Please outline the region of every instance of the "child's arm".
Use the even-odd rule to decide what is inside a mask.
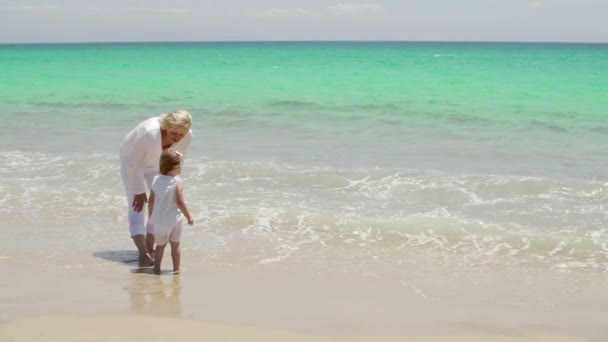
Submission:
[[[184,198],[183,191],[183,184],[180,180],[176,187],[176,199],[177,205],[188,221],[188,225],[193,225],[194,222],[189,212]]]
[[[155,195],[153,191],[151,191],[150,194],[148,201],[148,210],[149,218],[151,217],[154,205]]]

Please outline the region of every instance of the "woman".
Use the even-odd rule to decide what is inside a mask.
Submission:
[[[190,113],[183,110],[177,110],[169,114],[163,114],[159,117],[155,117],[144,121],[127,134],[122,143],[120,149],[121,175],[125,189],[128,204],[128,215],[130,234],[139,253],[139,261],[141,266],[150,266],[154,264],[149,254],[153,251],[154,241],[154,236],[146,231],[144,206],[147,202],[147,193],[150,189],[153,178],[159,173],[159,161],[162,151],[168,148],[178,151],[185,156],[192,140],[191,124],[192,120]]]

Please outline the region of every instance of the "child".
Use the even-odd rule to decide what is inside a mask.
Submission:
[[[181,253],[179,247],[184,216],[186,218],[189,225],[193,225],[194,222],[188,210],[183,193],[183,183],[180,176],[182,156],[179,152],[168,149],[163,151],[160,157],[160,175],[157,175],[153,181],[148,205],[149,219],[149,223],[157,245],[155,250],[154,271],[156,274],[160,274],[160,268],[164,252],[167,242],[171,244],[171,253],[173,264],[173,269],[175,273],[179,272]]]

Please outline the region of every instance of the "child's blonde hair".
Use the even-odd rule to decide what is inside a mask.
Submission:
[[[161,153],[159,165],[160,167],[160,172],[162,175],[166,175],[170,172],[177,168],[181,164],[182,158],[182,154],[174,150],[170,149],[166,149]]]

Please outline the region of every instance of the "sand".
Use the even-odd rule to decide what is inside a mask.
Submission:
[[[190,320],[131,315],[76,317],[64,316],[52,316],[23,319],[0,325],[0,340],[8,342],[85,342],[134,341],[158,342],[175,341],[186,342],[190,341],[263,342],[281,342],[285,341],[298,342],[361,342],[365,341],[384,342],[402,341],[423,342],[479,342],[483,341],[496,342],[575,342],[584,340],[571,337],[543,334],[500,336],[485,335],[481,336],[465,335],[455,336],[316,336],[281,330],[255,327],[212,324]]]
[[[604,282],[596,279],[578,279],[567,288],[595,289],[576,296],[566,296],[545,285],[569,281],[564,274],[553,280],[545,275],[538,284],[531,282],[533,275],[502,271],[494,274],[457,273],[433,270],[427,265],[409,266],[409,278],[397,278],[389,268],[385,274],[359,274],[347,268],[322,270],[297,264],[245,267],[233,264],[196,263],[187,258],[182,274],[173,275],[168,270],[159,276],[152,274],[150,269],[140,269],[132,264],[93,255],[79,258],[78,264],[58,264],[27,262],[23,259],[5,258],[0,263],[0,342],[59,341],[199,341],[423,341],[434,342],[485,341],[600,341],[608,335],[605,323],[605,306],[600,295]],[[561,299],[549,303],[549,298]],[[526,279],[525,292],[521,287]],[[536,304],[524,306],[522,302]]]

